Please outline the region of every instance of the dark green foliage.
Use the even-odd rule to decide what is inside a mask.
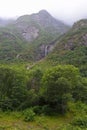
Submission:
[[[75,88],[73,92],[73,96],[77,102],[79,100],[87,104],[87,78],[82,78],[80,77],[79,81],[77,83]]]
[[[14,110],[12,109],[17,109],[21,103],[25,101],[26,97],[26,78],[25,76],[20,73],[22,72],[18,72],[15,70],[10,69],[12,68],[6,67],[2,66],[4,67],[0,67],[0,107],[4,110],[9,109]]]
[[[65,114],[65,112],[69,110],[68,106],[68,102],[71,101],[82,101],[83,103],[87,103],[87,79],[83,77],[81,77],[79,70],[79,69],[71,65],[65,65],[63,66],[61,65],[53,67],[42,73],[43,72],[39,69],[36,69],[34,68],[30,70],[25,71],[23,68],[19,69],[15,67],[10,67],[6,65],[0,65],[0,107],[3,111],[10,110],[23,110],[28,108],[33,107],[33,111],[37,114],[43,114],[41,113],[52,115],[56,113],[60,113]]]
[[[28,107],[34,106],[39,104],[39,96],[38,94],[40,86],[40,81],[42,77],[42,73],[41,70],[37,69],[30,72],[26,72],[26,71],[16,68],[9,67],[4,65],[2,66],[1,64],[0,69],[0,107],[2,110],[6,110],[8,109],[13,110],[17,110],[24,109]]]
[[[29,79],[27,85],[28,90],[33,89],[37,92],[39,91],[41,85],[40,84],[42,78],[42,74],[43,75],[41,70],[39,69],[33,69],[35,70],[31,70],[29,73]]]
[[[38,106],[40,105],[36,106],[38,105],[34,106],[33,108],[33,112],[34,110],[35,114],[39,115],[43,113],[42,108],[42,106]]]
[[[73,119],[72,124],[72,125],[77,126],[79,126],[81,128],[87,128],[87,115],[82,115],[80,116],[78,118],[78,116]]]
[[[73,118],[73,122],[74,120],[74,119],[78,118],[78,120],[81,116],[83,118],[87,117],[87,105],[82,103],[83,102],[75,102],[77,103],[73,102],[69,102],[68,105],[68,110],[71,114],[72,112]]]
[[[66,111],[67,107],[67,102],[71,99],[73,90],[79,79],[79,73],[78,69],[73,66],[69,66],[69,65],[67,66],[57,66],[50,69],[45,72],[42,80],[43,87],[41,88],[41,92],[44,97],[47,104],[48,104],[55,109],[56,106],[57,110],[58,111],[59,111],[63,113]]]
[[[21,106],[24,110],[26,108],[35,106],[39,104],[39,98],[37,93],[36,95],[36,91],[35,93],[34,89],[30,89],[32,90],[27,90],[27,97],[25,101],[21,104]]]
[[[75,102],[77,103],[73,102],[69,102],[68,106],[69,108],[69,112],[72,113],[72,119],[69,124],[65,124],[67,125],[61,127],[59,130],[86,130],[87,128],[87,105],[86,105],[81,102]]]
[[[70,110],[73,112],[74,116],[74,117],[71,123],[74,127],[75,126],[79,127],[83,129],[87,128],[87,105],[86,105],[81,102],[76,102],[78,103],[72,103],[70,106]]]

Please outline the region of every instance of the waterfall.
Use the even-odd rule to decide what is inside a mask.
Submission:
[[[48,46],[46,46],[45,49],[45,57],[48,53]]]

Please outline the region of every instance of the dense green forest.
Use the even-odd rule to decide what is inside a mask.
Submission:
[[[63,116],[68,113],[72,115],[72,119],[63,127],[65,128],[60,127],[61,130],[71,130],[75,129],[79,130],[81,129],[86,130],[87,126],[87,78],[82,76],[78,68],[72,65],[58,65],[54,67],[49,68],[44,71],[38,67],[39,68],[35,68],[28,70],[26,68],[22,67],[5,65],[0,65],[0,109],[2,113],[8,111],[8,113],[17,112],[21,112],[22,115],[24,119],[23,120],[27,122],[29,121],[33,121],[34,120],[36,116],[44,115],[48,116],[61,115]]]

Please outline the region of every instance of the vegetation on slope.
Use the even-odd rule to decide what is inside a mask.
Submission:
[[[73,27],[70,32],[66,33],[63,37],[58,43],[52,54],[49,54],[47,58],[43,61],[41,61],[34,66],[33,64],[23,63],[21,66],[21,63],[17,64],[9,64],[11,65],[3,64],[0,65],[0,108],[1,112],[0,120],[2,120],[0,128],[8,130],[9,129],[27,129],[25,130],[32,129],[39,129],[44,130],[42,129],[69,130],[87,130],[87,80],[86,75],[87,77],[86,56],[87,52],[86,41],[86,34],[87,30],[83,25],[80,29]],[[0,44],[4,51],[4,42],[6,42],[8,51],[8,43],[12,44],[14,40],[15,46],[10,46],[10,52],[13,48],[16,54],[16,58],[20,57],[20,55],[18,56],[20,48],[21,46],[21,50],[22,59],[26,61],[25,58],[28,59],[28,46],[29,42],[25,42],[25,46],[23,46],[23,40],[18,37],[22,35],[20,33],[16,35],[7,31],[7,33],[2,29],[1,34],[0,32],[1,38]],[[37,48],[37,45],[40,45],[39,40],[34,47],[34,43],[30,46],[31,52],[31,57],[33,53],[32,49]],[[16,52],[16,47],[18,50],[18,55]],[[14,115],[17,117],[13,120]],[[8,117],[8,125],[6,122]],[[15,41],[17,39],[18,45]],[[80,67],[80,72],[79,70],[77,67]],[[3,45],[2,43],[3,39],[4,40]],[[20,123],[17,123],[19,119]],[[26,49],[26,55],[22,55],[25,54]],[[7,53],[5,54],[8,57]],[[78,58],[80,55],[80,59]],[[59,126],[58,121],[60,124]],[[29,123],[24,122],[30,122]],[[81,23],[82,25],[82,20]],[[14,57],[13,60],[14,62]],[[46,42],[47,45],[47,41]]]
[[[68,66],[70,65],[64,66],[57,66],[50,69],[45,72],[43,72],[39,69],[34,69],[30,71],[28,70],[22,70],[21,68],[17,69],[5,65],[1,65],[0,68],[0,106],[2,110],[8,110],[6,109],[15,110],[24,109],[31,106],[40,105],[42,106],[47,105],[48,109],[50,107],[58,111],[59,109],[59,112],[63,112],[62,110],[64,106],[64,108],[65,112],[67,107],[68,96],[72,95],[70,96],[75,100],[79,100],[84,102],[85,104],[86,102],[86,95],[85,90],[86,92],[86,86],[87,82],[86,78],[80,76],[79,70],[73,66]],[[51,100],[51,96],[52,94],[52,98]],[[62,90],[61,88],[62,86]],[[66,94],[65,92],[66,90]],[[41,103],[40,101],[41,99]],[[64,105],[65,103],[65,107]]]
[[[60,65],[55,67],[51,67],[51,68],[45,71],[42,71],[42,70],[38,68],[36,69],[34,68],[30,70],[26,70],[26,68],[17,66],[0,65],[0,108],[1,112],[0,120],[1,120],[0,124],[0,128],[5,130],[12,129],[24,129],[28,130],[28,127],[32,129],[36,129],[35,128],[43,130],[44,129],[50,129],[61,130],[66,129],[64,130],[71,129],[69,130],[77,129],[77,130],[81,129],[86,130],[87,122],[87,78],[81,76],[79,69],[71,65],[66,65],[64,66]],[[8,119],[8,124],[6,123],[7,121]],[[29,123],[24,123],[26,122],[31,122]],[[20,120],[20,123],[16,123],[19,122]],[[52,125],[49,124],[52,123]]]
[[[56,39],[62,34],[66,32],[69,28],[68,26],[59,21],[58,21],[51,16],[48,12],[43,10],[38,13],[30,15],[25,15],[18,18],[17,20],[10,24],[4,27],[1,27],[0,30],[0,61],[3,62],[9,62],[7,63],[14,62],[31,61],[35,61],[39,60],[45,56],[44,52],[45,50],[45,46],[50,44],[50,43]]]
[[[87,59],[86,61],[87,57],[87,26],[85,22],[87,22],[87,21],[83,20],[80,20],[82,21],[76,23],[69,32],[65,34],[61,40],[57,43],[52,53],[48,55],[47,60],[49,62],[51,62],[49,63],[53,65],[62,64],[72,64],[76,66],[77,67],[79,67],[84,76],[87,76]],[[79,27],[76,25],[80,24]]]

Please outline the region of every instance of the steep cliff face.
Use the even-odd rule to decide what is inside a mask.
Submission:
[[[22,35],[26,40],[30,42],[31,41],[35,39],[39,36],[39,29],[38,29],[33,26],[34,27],[29,27],[23,30]]]

